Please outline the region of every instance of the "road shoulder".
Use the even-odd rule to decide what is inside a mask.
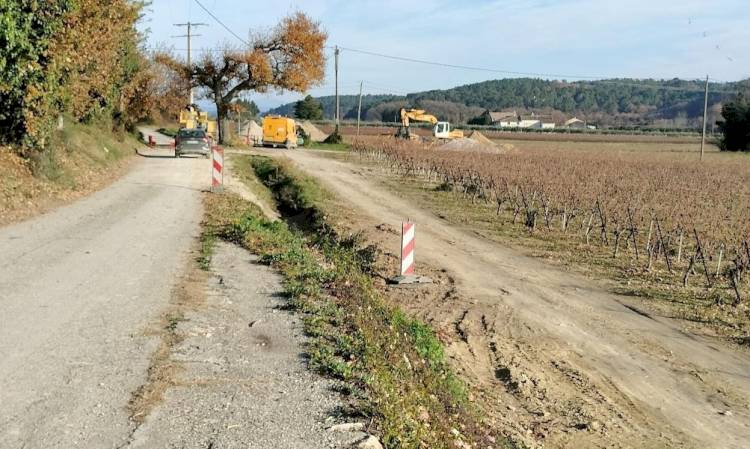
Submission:
[[[296,317],[284,309],[286,301],[282,295],[281,277],[270,268],[257,263],[257,258],[238,246],[216,241],[211,270],[204,284],[204,301],[197,307],[186,307],[183,314],[170,323],[181,338],[170,350],[170,363],[181,367],[164,395],[163,402],[155,407],[134,434],[129,447],[237,447],[258,448],[279,447],[298,448],[344,446],[363,438],[362,432],[332,432],[328,430],[341,406],[339,395],[332,390],[332,382],[315,375],[307,369],[302,352],[302,328]]]

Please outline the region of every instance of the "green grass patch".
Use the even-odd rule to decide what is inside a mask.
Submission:
[[[253,157],[250,162],[260,180],[268,186],[289,222],[264,220],[258,208],[236,196],[228,194],[206,196],[207,218],[205,228],[217,236],[242,245],[259,255],[262,261],[279,270],[284,276],[284,287],[291,307],[301,314],[305,329],[311,338],[307,350],[310,368],[340,381],[339,391],[349,396],[353,410],[371,419],[386,448],[455,448],[463,442],[478,447],[514,447],[511,443],[484,424],[476,406],[468,400],[467,388],[452,372],[447,363],[442,346],[429,326],[407,315],[384,299],[373,285],[369,271],[373,258],[372,248],[363,245],[358,236],[340,237],[327,224],[316,204],[326,195],[315,184],[278,161],[262,157]]]
[[[275,200],[269,189],[264,186],[255,175],[252,163],[252,156],[248,155],[241,155],[234,154],[230,155],[234,171],[240,179],[256,196],[264,204],[275,210]]]
[[[164,127],[157,129],[157,133],[158,131],[159,133],[173,138],[176,137],[179,130],[177,128],[168,127]]]
[[[197,259],[198,264],[201,269],[205,271],[209,271],[214,250],[214,246],[216,238],[216,236],[213,232],[209,231],[203,231],[200,237],[200,253]]]
[[[298,228],[310,231],[316,231],[326,226],[317,204],[325,200],[326,194],[313,179],[303,175],[286,162],[277,160],[269,157],[252,155],[249,161],[256,177],[270,192],[279,212]]]

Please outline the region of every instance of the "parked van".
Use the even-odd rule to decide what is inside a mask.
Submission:
[[[287,148],[297,148],[296,122],[290,118],[278,116],[267,116],[263,118],[263,145],[266,146],[276,147],[283,146]]]

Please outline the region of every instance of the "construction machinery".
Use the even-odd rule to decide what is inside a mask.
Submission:
[[[427,114],[425,110],[417,109],[411,109],[401,108],[399,113],[401,120],[401,126],[395,136],[408,139],[412,138],[409,126],[411,121],[431,123],[433,126],[433,137],[440,139],[449,139],[464,138],[463,132],[459,130],[451,130],[450,122],[444,121],[440,121],[433,115]]]
[[[216,133],[217,125],[216,121],[209,120],[208,114],[207,112],[199,111],[195,105],[191,104],[184,109],[180,111],[179,123],[181,128],[194,129],[202,129],[210,136],[216,140]]]
[[[262,121],[263,135],[262,142],[264,146],[273,146],[271,147],[283,146],[289,149],[298,147],[296,125],[294,120],[288,117],[276,116],[265,116]]]

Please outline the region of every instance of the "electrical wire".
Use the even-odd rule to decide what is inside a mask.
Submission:
[[[702,89],[694,88],[684,88],[676,86],[669,86],[614,80],[599,76],[562,74],[518,71],[454,64],[393,55],[348,47],[338,46],[326,46],[326,48],[345,51],[394,60],[441,67],[510,75],[557,79],[572,79],[597,81],[603,83],[642,88],[690,92],[702,92]],[[245,45],[250,46],[249,42],[242,38],[215,15],[198,0],[193,1],[227,31]],[[712,93],[736,94],[737,91],[720,90],[714,89]]]
[[[442,67],[496,73],[523,76],[548,77],[553,78],[567,78],[590,79],[600,79],[601,77],[578,75],[547,74],[543,73],[527,72],[516,71],[479,67],[454,64],[398,56],[352,48],[339,46],[338,48],[341,50],[400,61],[409,62]]]
[[[383,58],[427,65],[492,73],[507,74],[521,76],[530,76],[544,78],[570,79],[575,78],[583,81],[580,82],[593,81],[609,84],[650,89],[680,91],[701,93],[704,89],[694,88],[688,88],[676,86],[667,86],[654,84],[623,81],[612,79],[605,79],[607,77],[586,75],[569,75],[549,73],[526,72],[487,68],[446,63],[392,55],[364,50],[340,46],[330,47],[331,48]],[[736,94],[736,91],[712,89],[711,92],[715,93]]]
[[[231,34],[240,41],[246,45],[250,46],[249,42],[241,37],[225,24],[198,0],[194,0],[202,9],[220,25]]]

